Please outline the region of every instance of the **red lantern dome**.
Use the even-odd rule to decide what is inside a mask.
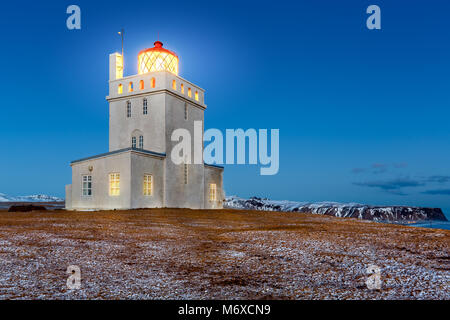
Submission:
[[[177,55],[173,52],[162,47],[163,43],[159,41],[156,41],[153,48],[145,49],[139,52],[138,57],[138,73],[142,74],[150,72],[163,71],[168,71],[178,76],[178,64],[179,60]]]

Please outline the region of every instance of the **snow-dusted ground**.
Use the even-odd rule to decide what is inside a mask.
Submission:
[[[229,210],[210,210],[156,209],[107,212],[49,212],[15,213],[0,212],[0,299],[115,299],[120,298],[143,299],[242,299],[267,298],[296,299],[450,299],[450,271],[449,258],[450,231],[414,228],[320,215]],[[378,291],[369,290],[365,285],[367,277],[365,270],[370,263],[381,267],[382,288]],[[66,286],[66,270],[69,265],[77,265],[81,268],[82,286],[81,290],[69,290]]]

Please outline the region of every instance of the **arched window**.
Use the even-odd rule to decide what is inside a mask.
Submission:
[[[147,98],[144,98],[143,101],[143,113],[144,115],[148,114],[148,103]]]
[[[184,86],[185,85],[181,84],[181,93],[184,94],[185,93],[184,90]]]
[[[151,87],[154,88],[155,88],[156,84],[155,78],[152,78],[151,81]]]
[[[173,90],[176,90],[176,80],[173,80],[172,82],[172,86]]]
[[[191,88],[188,88],[188,96],[191,97],[192,97],[192,95]]]
[[[123,92],[123,86],[124,85],[120,84],[118,86],[118,92],[117,90],[118,94],[122,94]]]
[[[144,88],[144,81],[142,80],[140,80],[139,84],[140,90],[143,90]]]
[[[133,92],[133,82],[129,82],[128,89],[129,92]]]
[[[133,130],[131,134],[131,147],[135,149],[143,149],[143,142],[144,144],[143,137],[143,133],[141,130],[137,129],[135,130]]]
[[[197,90],[195,93],[195,100],[198,101],[199,99],[199,95]]]

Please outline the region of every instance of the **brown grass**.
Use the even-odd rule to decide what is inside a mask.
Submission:
[[[67,212],[59,210],[46,212],[12,213],[0,210],[0,298],[74,298],[97,299],[136,298],[176,298],[273,299],[370,299],[374,298],[393,299],[448,299],[450,231],[381,224],[374,222],[307,214],[233,210],[143,209],[141,210],[86,212]],[[365,269],[368,264],[376,264],[383,268],[383,290],[370,292],[364,285],[366,278]],[[82,290],[70,291],[65,287],[66,269],[69,264],[79,265],[82,273]]]

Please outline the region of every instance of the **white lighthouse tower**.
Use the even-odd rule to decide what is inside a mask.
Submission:
[[[142,50],[138,55],[138,74],[123,78],[123,56],[115,52],[109,56],[109,94],[106,98],[109,103],[109,152],[71,162],[72,172],[72,184],[66,187],[66,208],[71,210],[94,209],[118,209],[164,207],[207,208],[221,208],[224,196],[223,187],[223,168],[215,165],[199,164],[174,164],[170,157],[171,151],[176,142],[171,141],[172,132],[179,128],[187,129],[194,137],[194,121],[204,123],[204,112],[206,108],[203,89],[178,76],[178,68],[179,58],[175,53],[164,48],[162,42],[156,41],[153,48]]]

